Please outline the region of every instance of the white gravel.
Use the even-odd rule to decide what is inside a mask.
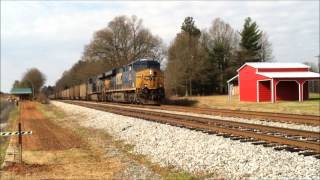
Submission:
[[[145,121],[140,119],[127,117],[74,105],[53,101],[53,104],[61,108],[69,115],[79,117],[78,120],[81,125],[105,130],[116,139],[123,140],[127,143],[135,145],[134,149],[134,153],[143,154],[147,156],[154,162],[156,162],[163,166],[175,166],[176,168],[196,174],[211,173],[217,174],[227,179],[316,179],[320,179],[320,160],[313,157],[305,157],[297,154],[284,151],[276,151],[271,148],[267,148],[260,146],[256,146],[249,143],[241,143],[237,141],[233,141],[219,136],[209,135],[204,133],[157,123]]]

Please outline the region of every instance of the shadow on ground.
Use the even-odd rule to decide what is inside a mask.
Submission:
[[[308,98],[308,100],[320,100],[320,97],[315,97],[313,98]]]
[[[165,105],[172,105],[187,106],[192,106],[196,104],[197,103],[199,102],[197,100],[183,99],[173,99],[175,100],[170,99],[166,99],[163,103]]]

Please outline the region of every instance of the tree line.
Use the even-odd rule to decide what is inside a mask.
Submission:
[[[82,56],[69,70],[65,71],[57,81],[54,87],[43,87],[44,94],[50,94],[54,90],[59,91],[87,81],[87,79],[98,74],[129,63],[134,60],[141,58],[151,58],[159,61],[166,60],[163,68],[165,72],[165,86],[167,94],[182,95],[191,95],[219,93],[226,93],[226,81],[236,74],[236,69],[246,62],[261,62],[273,60],[271,44],[266,33],[258,28],[258,24],[249,17],[245,19],[243,27],[240,31],[233,29],[230,25],[219,18],[213,20],[211,26],[207,29],[200,30],[196,25],[193,17],[186,17],[181,26],[181,30],[176,36],[169,46],[165,47],[160,37],[152,34],[150,30],[143,25],[142,20],[134,16],[117,16],[107,24],[107,26],[95,32],[93,38],[89,44],[85,46]],[[45,76],[38,70],[34,68],[27,71],[22,79],[14,82],[14,87],[31,87],[32,83],[37,94],[45,81]]]
[[[64,72],[61,77],[56,83],[56,89],[61,90],[87,81],[87,79],[98,74],[123,65],[140,58],[152,58],[159,61],[166,59],[166,64],[164,68],[166,81],[165,82],[166,90],[168,94],[182,95],[221,93],[226,93],[226,81],[236,74],[236,69],[246,62],[261,62],[273,60],[271,44],[266,33],[259,29],[258,25],[250,17],[246,18],[242,30],[238,31],[234,30],[229,24],[218,18],[213,21],[209,29],[200,30],[196,25],[193,17],[186,17],[181,26],[181,30],[176,36],[168,48],[164,46],[161,38],[151,33],[150,30],[143,25],[142,20],[134,16],[117,16],[104,28],[95,32],[92,40],[89,44],[85,46],[83,54],[80,60],[72,66],[72,68]]]
[[[264,62],[273,60],[272,47],[265,32],[259,29],[258,25],[250,17],[246,18],[242,29],[239,31],[234,30],[230,25],[219,18],[214,19],[209,29],[202,30],[198,29],[192,17],[186,17],[181,27],[181,31],[177,34],[175,38],[168,48],[168,63],[165,71],[166,85],[166,91],[171,94],[178,95],[200,95],[216,93],[226,93],[227,89],[226,84],[227,80],[236,75],[236,70],[246,62]]]

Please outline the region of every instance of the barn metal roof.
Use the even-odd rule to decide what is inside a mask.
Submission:
[[[11,90],[11,94],[17,94],[15,95],[22,94],[32,94],[32,89],[30,88],[14,88]]]
[[[248,62],[250,63],[246,63],[237,70],[238,72],[241,69],[246,65],[250,66],[254,68],[310,68],[310,66],[300,63],[288,63],[272,62],[262,62],[252,63]]]
[[[319,73],[309,72],[259,72],[256,74],[262,75],[266,77],[273,78],[320,78],[320,74]]]
[[[237,75],[228,80],[227,83],[229,83],[235,79],[238,78],[239,75],[237,73]]]

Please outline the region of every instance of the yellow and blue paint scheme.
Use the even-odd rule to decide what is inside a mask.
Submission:
[[[162,99],[164,96],[164,80],[163,73],[160,68],[160,63],[156,61],[152,60],[139,60],[132,63],[122,67],[113,70],[112,69],[113,73],[109,72],[105,73],[109,75],[104,81],[105,93],[111,97],[105,99],[121,99],[121,101],[126,101],[126,99],[153,99]]]

